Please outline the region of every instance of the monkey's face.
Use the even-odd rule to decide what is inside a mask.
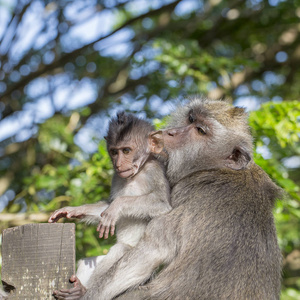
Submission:
[[[110,147],[109,149],[109,153],[112,160],[113,166],[117,174],[122,178],[129,178],[135,175],[136,173],[136,168],[134,165],[134,159],[136,152],[136,147],[131,142],[131,145],[127,145],[126,143],[120,143],[115,147]]]
[[[251,147],[249,152],[247,136],[244,132],[241,132],[232,126],[234,120],[235,114],[227,115],[229,126],[222,119],[222,123],[207,109],[202,106],[194,107],[188,106],[179,114],[175,115],[177,123],[181,126],[164,130],[161,133],[163,138],[164,148],[168,156],[168,166],[167,171],[169,179],[171,178],[175,181],[189,173],[201,170],[208,170],[218,168],[230,168],[236,170],[246,167],[251,159]],[[237,119],[236,126],[240,125]],[[224,116],[226,112],[224,109]]]
[[[173,128],[162,131],[164,145],[167,151],[170,152],[184,147],[185,149],[187,145],[192,145],[196,143],[198,146],[198,151],[210,142],[212,135],[211,136],[212,126],[212,120],[206,120],[201,116],[197,116],[191,109],[186,116],[185,125],[181,127]]]

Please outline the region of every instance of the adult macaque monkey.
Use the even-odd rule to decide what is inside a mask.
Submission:
[[[252,138],[248,127],[246,114],[242,108],[233,107],[226,102],[196,99],[174,112],[168,129],[155,135],[163,137],[165,150],[168,154],[167,169],[167,176],[171,185],[171,201],[173,209],[169,213],[153,219],[148,225],[144,235],[136,247],[126,253],[104,276],[98,275],[102,268],[97,267],[80,299],[139,299],[151,299],[162,300],[166,299],[235,300],[279,300],[281,276],[281,254],[278,246],[272,212],[275,201],[282,191],[270,179],[264,171],[253,162],[252,153]],[[66,290],[58,299],[71,299]],[[153,277],[153,271],[160,267],[161,270]]]
[[[49,222],[55,222],[62,217],[72,218],[76,217],[88,222],[99,222],[98,229],[100,237],[108,238],[109,232],[114,235],[116,222],[118,227],[117,234],[117,243],[113,246],[105,257],[89,258],[80,262],[78,267],[77,274],[82,281],[86,281],[94,268],[88,264],[101,264],[98,274],[103,274],[126,253],[125,252],[135,246],[144,233],[146,226],[152,218],[159,216],[171,210],[169,185],[164,172],[164,168],[161,164],[151,153],[160,152],[162,148],[162,140],[152,138],[151,133],[153,129],[152,125],[146,121],[138,118],[132,115],[122,112],[117,114],[117,118],[111,120],[106,138],[107,142],[107,148],[112,161],[115,172],[113,177],[110,198],[110,205],[104,202],[76,207],[66,207],[56,211],[49,217]],[[74,293],[77,294],[76,288]],[[84,264],[88,265],[86,268]]]

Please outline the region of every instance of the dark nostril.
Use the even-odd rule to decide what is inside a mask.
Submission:
[[[174,136],[174,134],[172,132],[168,131],[168,135],[170,136]]]

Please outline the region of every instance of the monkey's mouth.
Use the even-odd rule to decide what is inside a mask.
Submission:
[[[125,178],[131,177],[134,173],[133,169],[131,168],[132,169],[122,170],[121,170],[117,172],[120,177]]]

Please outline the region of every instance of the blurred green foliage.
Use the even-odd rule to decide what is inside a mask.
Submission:
[[[43,154],[51,157],[51,163],[44,165],[42,168],[38,167],[33,168],[30,176],[24,178],[25,191],[22,195],[26,202],[28,211],[36,212],[41,211],[51,212],[59,208],[66,206],[77,206],[88,203],[94,203],[101,200],[106,200],[109,196],[111,179],[113,172],[110,159],[106,149],[105,139],[99,142],[98,151],[92,155],[88,156],[81,151],[74,143],[74,134],[68,130],[67,123],[68,119],[58,115],[56,118],[50,119],[41,125],[38,136]],[[106,254],[114,238],[112,238],[99,244],[99,239],[94,228],[78,222],[76,229],[76,240],[77,258]]]
[[[251,113],[249,119],[255,140],[255,152],[254,156],[255,162],[263,168],[277,184],[281,186],[286,193],[286,196],[278,201],[274,211],[279,241],[282,250],[284,255],[286,268],[283,273],[284,278],[283,285],[290,287],[283,290],[282,299],[300,299],[300,279],[299,274],[291,272],[290,268],[296,267],[292,265],[300,257],[296,249],[300,249],[300,194],[299,167],[293,168],[291,160],[288,165],[285,159],[300,158],[300,105],[299,101],[286,101],[288,102],[276,103],[269,102],[262,105],[260,109]],[[297,255],[292,262],[289,261],[294,253]]]

